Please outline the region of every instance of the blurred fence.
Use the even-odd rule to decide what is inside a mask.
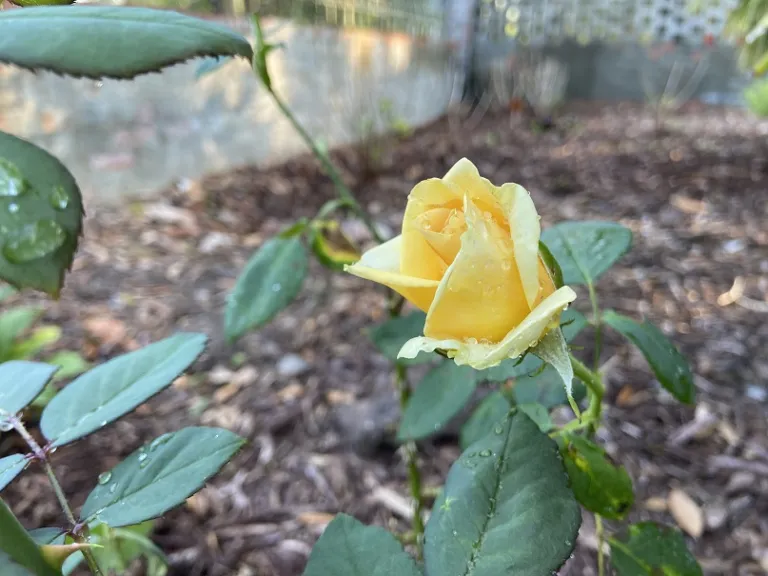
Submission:
[[[484,76],[486,85],[512,84],[520,68],[533,65],[559,66],[568,75],[563,97],[599,100],[624,99],[653,101],[672,98],[678,101],[694,98],[717,104],[740,104],[746,76],[738,69],[734,49],[720,37],[726,20],[736,0],[709,0],[698,5],[690,0],[455,0],[459,6],[473,5],[473,72]]]

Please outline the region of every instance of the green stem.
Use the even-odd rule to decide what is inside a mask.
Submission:
[[[325,172],[331,179],[341,199],[345,201],[363,222],[375,240],[380,244],[385,241],[376,228],[372,220],[362,207],[344,182],[338,171],[328,157],[317,145],[312,137],[301,124],[281,97],[270,86],[265,86],[276,104],[283,114],[289,121],[321,164]]]
[[[13,416],[8,419],[13,426],[32,451],[36,459],[40,460],[42,464],[57,499],[72,529],[72,535],[78,542],[88,544],[88,538],[86,534],[75,532],[74,529],[78,523],[55,474],[46,453],[26,429],[18,416]],[[91,550],[85,547],[81,551],[92,573],[96,576],[104,576]]]
[[[596,534],[598,542],[598,576],[604,576],[605,572],[605,562],[603,550],[604,540],[604,528],[601,515],[595,514],[596,530]]]
[[[413,500],[414,507],[412,525],[412,529],[415,539],[418,557],[421,558],[422,553],[424,529],[423,517],[424,507],[421,476],[417,460],[417,450],[414,442],[407,442],[404,447],[410,493]],[[410,391],[406,376],[407,369],[402,363],[396,363],[396,386],[398,390],[401,410],[405,410],[410,397]]]
[[[590,434],[594,433],[600,424],[602,405],[602,401],[605,391],[599,372],[591,370],[575,357],[570,354],[571,363],[574,371],[574,375],[585,384],[590,394],[590,402],[583,421],[589,426]]]
[[[593,319],[593,323],[595,330],[595,337],[594,360],[593,368],[596,373],[598,371],[602,344],[602,323],[598,300],[595,288],[593,282],[590,280],[587,285],[589,294],[590,301],[592,306]]]

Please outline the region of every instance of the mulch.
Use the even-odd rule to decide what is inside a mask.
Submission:
[[[270,325],[230,346],[222,335],[222,314],[225,298],[252,250],[297,217],[311,217],[334,191],[311,157],[303,156],[270,168],[245,167],[195,181],[181,180],[149,201],[128,203],[120,208],[89,207],[84,240],[58,303],[25,293],[23,301],[46,302],[46,321],[59,324],[65,333],[60,348],[78,349],[94,363],[182,330],[206,332],[210,338],[208,349],[187,375],[128,417],[55,454],[54,466],[75,507],[81,505],[99,474],[160,433],[196,424],[227,427],[248,439],[248,446],[197,495],[156,522],[154,540],[169,555],[171,575],[300,575],[312,545],[334,513],[343,512],[399,532],[409,528],[405,470],[392,433],[398,416],[390,367],[365,336],[367,329],[386,317],[386,296],[376,285],[313,265],[300,297]],[[667,119],[661,132],[655,129],[653,114],[634,104],[588,104],[569,105],[549,132],[534,131],[526,119],[501,110],[471,115],[453,113],[403,139],[387,139],[382,157],[368,160],[352,147],[335,151],[334,157],[351,187],[384,229],[396,234],[409,190],[421,179],[442,175],[463,155],[474,161],[483,175],[495,182],[517,181],[530,189],[545,226],[567,219],[606,219],[620,222],[634,231],[634,248],[598,284],[601,306],[657,323],[691,361],[698,396],[696,408],[681,406],[659,387],[640,355],[609,333],[602,356],[609,388],[606,423],[599,436],[611,455],[628,467],[638,493],[631,520],[650,519],[686,526],[703,516],[704,534],[687,540],[708,574],[753,575],[768,573],[768,136],[768,126],[739,111],[694,105]],[[28,527],[64,524],[41,469],[32,467],[7,488],[3,495]],[[437,488],[459,453],[454,427],[420,445],[426,486]],[[587,514],[575,554],[561,574],[596,575],[594,527]],[[695,506],[672,515],[667,497],[673,491],[685,491]],[[346,220],[345,231],[362,244],[369,240],[358,222]],[[0,457],[18,448],[14,437],[0,438]],[[581,290],[576,307],[588,314],[589,301]],[[576,342],[591,354],[588,334]]]

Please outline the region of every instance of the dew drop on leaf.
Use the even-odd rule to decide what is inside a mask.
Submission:
[[[149,446],[150,452],[154,451],[160,446],[166,443],[171,439],[172,435],[171,433],[166,433],[153,440]]]
[[[14,202],[8,205],[8,212],[12,214],[14,214],[18,213],[19,209],[19,205]]]
[[[104,485],[108,483],[111,479],[112,477],[112,473],[110,472],[103,472],[105,473],[101,473],[98,477],[98,484],[100,485]]]
[[[282,287],[280,283],[275,283],[271,286],[271,290],[274,292],[278,292],[280,291]]]
[[[489,457],[492,455],[492,451],[490,449],[486,449],[479,452],[479,455],[482,457]]]
[[[110,485],[109,490],[108,490],[110,494],[114,494],[118,486],[118,483],[113,483],[115,484]]]
[[[66,239],[66,233],[59,224],[51,220],[42,220],[31,224],[26,225],[9,238],[3,248],[3,255],[10,263],[20,264],[46,256],[60,247]]]
[[[63,186],[57,184],[53,189],[49,198],[50,203],[53,208],[57,210],[63,210],[67,208],[69,204],[70,199],[69,195]]]
[[[140,461],[139,468],[142,469],[146,467],[150,462],[150,460],[148,459],[144,459],[146,460]]]
[[[19,169],[12,163],[0,157],[0,196],[7,197],[14,197],[22,195],[27,190],[27,185]]]
[[[148,457],[148,456],[145,452],[141,452],[138,456],[138,461],[140,462],[144,462]]]

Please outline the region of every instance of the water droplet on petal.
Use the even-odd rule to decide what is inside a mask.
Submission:
[[[53,189],[49,198],[50,203],[53,208],[57,210],[63,210],[67,208],[69,204],[70,199],[69,195],[63,186],[57,184]]]
[[[98,484],[100,485],[104,485],[108,483],[111,479],[112,477],[112,473],[110,472],[103,472],[105,473],[101,473],[98,477]]]
[[[0,196],[7,197],[14,197],[22,195],[27,190],[27,184],[18,168],[12,163],[4,159],[0,158]]]
[[[32,224],[25,225],[3,246],[3,255],[10,263],[20,264],[46,256],[60,247],[66,239],[67,234],[60,225],[52,220],[42,220]]]

